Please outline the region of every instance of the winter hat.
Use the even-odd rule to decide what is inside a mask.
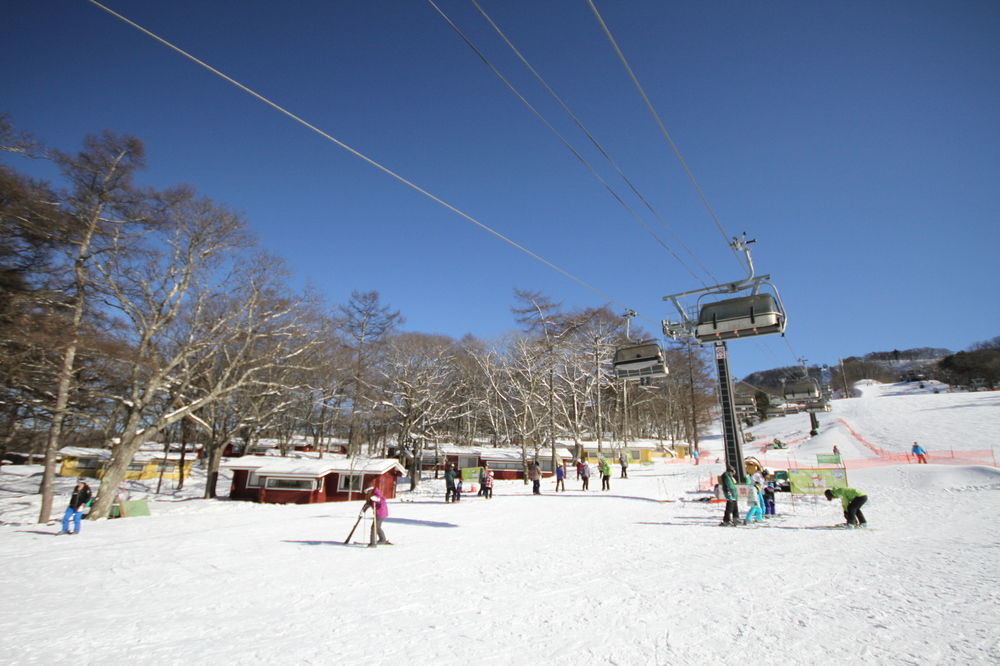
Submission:
[[[831,489],[826,489],[824,492],[825,497],[829,500],[832,500],[834,496]]]

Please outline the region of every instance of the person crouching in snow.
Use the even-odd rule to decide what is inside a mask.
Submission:
[[[374,548],[379,544],[392,545],[386,538],[382,528],[383,519],[388,516],[388,512],[387,501],[379,489],[371,486],[364,490],[365,504],[362,509],[362,513],[369,508],[373,508],[374,516],[369,547]]]
[[[747,501],[749,508],[748,512],[744,520],[744,524],[748,524],[751,522],[759,522],[763,521],[763,512],[762,508],[764,503],[763,494],[762,496],[760,483],[756,482],[749,488],[747,495]]]
[[[848,527],[863,527],[867,525],[866,519],[861,511],[861,507],[867,502],[867,495],[853,488],[841,487],[843,488],[826,489],[824,494],[828,501],[832,501],[836,497],[841,498],[846,523]]]

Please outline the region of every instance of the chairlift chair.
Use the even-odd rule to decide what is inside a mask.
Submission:
[[[781,333],[785,330],[786,316],[774,295],[767,293],[757,293],[751,295],[721,300],[702,305],[695,331],[695,337],[700,342],[711,342],[776,333]]]
[[[623,346],[616,350],[612,364],[617,379],[637,380],[649,377],[658,377],[667,376],[668,372],[663,351],[657,343],[645,342],[639,344]]]
[[[810,401],[819,400],[821,396],[821,391],[818,382],[813,378],[801,378],[792,381],[786,382],[783,391],[784,397],[786,401],[793,401],[806,400]]]

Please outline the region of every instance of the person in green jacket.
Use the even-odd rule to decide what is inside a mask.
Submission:
[[[861,511],[861,507],[867,502],[867,495],[855,489],[844,487],[842,488],[826,489],[824,493],[825,497],[830,501],[837,497],[841,498],[842,503],[844,510],[844,516],[849,527],[863,527],[867,525],[866,519]]]
[[[602,490],[610,490],[611,467],[609,462],[602,457],[599,461],[599,469],[602,479]]]
[[[734,476],[735,472],[734,468],[728,468],[724,474],[718,477],[720,487],[726,503],[723,521],[720,524],[720,526],[736,526],[738,523],[738,493],[736,483]]]

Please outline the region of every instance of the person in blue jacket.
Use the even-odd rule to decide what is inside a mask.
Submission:
[[[924,448],[917,442],[913,442],[912,448],[911,450],[912,454],[916,456],[918,463],[927,464],[926,452]]]

